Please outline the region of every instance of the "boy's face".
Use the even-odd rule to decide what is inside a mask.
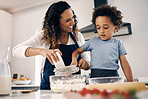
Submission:
[[[98,32],[98,36],[99,34],[100,39],[105,40],[112,39],[112,34],[118,30],[118,28],[119,27],[115,26],[114,25],[109,17],[105,16],[98,16],[96,19],[96,27]]]

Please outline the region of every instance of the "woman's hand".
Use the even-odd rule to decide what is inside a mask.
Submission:
[[[56,53],[56,52],[60,52],[59,53],[62,57],[62,54],[60,50],[58,49],[41,49],[41,52],[40,52],[42,56],[47,57],[51,64],[54,65],[53,60],[52,62],[52,58],[55,62],[59,61],[59,59]]]
[[[85,70],[90,68],[90,63],[87,61],[83,59],[80,59],[78,64],[80,69],[85,69]]]

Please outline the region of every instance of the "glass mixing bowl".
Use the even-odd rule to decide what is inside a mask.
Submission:
[[[89,79],[89,84],[93,84],[102,83],[123,83],[124,81],[123,77],[98,77],[94,78],[89,78],[88,81]]]
[[[55,76],[50,76],[50,86],[52,91],[57,92],[67,91],[74,90],[82,90],[86,84],[85,82],[86,80],[86,76],[85,75],[75,74],[77,75],[62,76],[57,76],[53,75]]]

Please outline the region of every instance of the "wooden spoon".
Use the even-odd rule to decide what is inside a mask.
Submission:
[[[22,93],[29,93],[35,91],[39,90],[38,89],[35,89],[31,90],[24,90],[20,92]]]

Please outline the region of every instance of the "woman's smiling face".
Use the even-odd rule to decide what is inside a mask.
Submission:
[[[117,31],[118,29],[118,28],[116,25],[115,27],[111,20],[108,16],[98,16],[96,19],[96,23],[95,21],[96,25],[97,31],[100,38],[100,39],[105,40],[112,39],[112,37],[113,33]]]
[[[65,33],[69,32],[72,32],[73,30],[73,25],[75,24],[74,19],[74,15],[71,9],[72,8],[70,8],[66,10],[61,14],[60,23],[61,32],[67,32]]]

